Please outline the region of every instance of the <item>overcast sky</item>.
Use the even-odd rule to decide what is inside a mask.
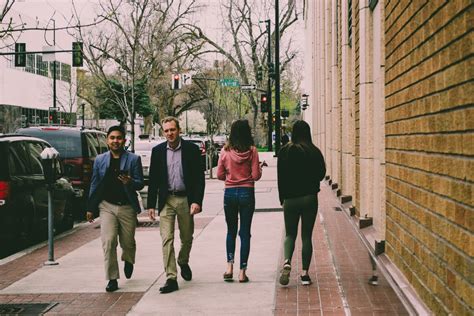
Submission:
[[[72,15],[72,0],[17,0],[13,6],[16,16],[19,14],[30,17],[33,22],[37,17],[41,23],[45,23],[53,16],[56,22],[56,27],[60,27],[66,25],[67,21]],[[220,43],[223,42],[228,34],[224,28],[221,16],[221,2],[224,0],[199,0],[198,4],[205,7],[197,13],[194,18],[195,22],[213,39]],[[91,22],[97,13],[98,0],[73,0],[77,9],[82,23]],[[291,35],[287,34],[286,38],[291,38],[296,41],[297,47],[302,47],[302,31],[297,29],[301,26],[297,26]],[[253,12],[260,10],[259,6],[263,5],[263,1],[255,1],[256,5],[252,7]],[[262,20],[269,18],[273,21],[274,13],[269,11],[269,16],[262,16]],[[222,58],[216,55],[209,60],[218,59]],[[285,0],[280,0],[280,7],[282,8]]]

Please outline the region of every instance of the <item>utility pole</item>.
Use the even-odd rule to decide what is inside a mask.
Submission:
[[[269,19],[265,21],[266,23],[266,29],[268,37],[267,60],[267,66],[268,70],[267,79],[267,91],[268,113],[268,133],[267,142],[268,152],[273,152],[272,137],[273,128],[272,115],[272,86],[271,82],[272,80],[270,72],[272,68],[271,44],[271,24],[270,26],[271,20]]]
[[[82,129],[86,128],[85,127],[85,103],[83,103],[85,102],[81,103],[82,111]]]
[[[279,16],[279,0],[275,0],[275,68],[275,129],[275,156],[277,156],[280,149],[281,129],[280,104],[280,56],[279,58],[280,50],[280,39]]]
[[[57,63],[56,58],[54,58],[53,65],[53,108],[57,109],[56,108],[57,106],[56,90],[56,71]],[[54,49],[56,49],[55,30],[56,32],[55,25],[55,21],[53,18],[53,45]],[[54,125],[54,122],[53,123]]]

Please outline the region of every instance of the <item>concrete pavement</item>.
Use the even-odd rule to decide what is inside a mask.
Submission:
[[[288,287],[280,287],[277,283],[281,260],[284,231],[283,218],[278,199],[276,176],[276,160],[271,153],[260,153],[260,160],[266,160],[269,166],[264,169],[262,178],[256,185],[256,211],[252,226],[252,237],[248,271],[250,283],[223,282],[222,275],[226,268],[225,249],[226,228],[223,211],[223,182],[213,179],[207,179],[203,212],[195,217],[196,224],[195,237],[190,262],[194,279],[188,283],[178,276],[179,291],[168,294],[160,294],[159,289],[166,280],[163,269],[160,234],[158,226],[149,224],[145,213],[139,217],[141,224],[136,233],[137,254],[134,276],[128,281],[123,276],[119,281],[119,290],[114,293],[106,293],[99,233],[99,223],[83,225],[71,234],[57,240],[55,244],[57,266],[42,266],[47,257],[47,247],[43,247],[0,263],[0,315],[3,304],[36,303],[53,303],[47,314],[68,315],[278,315],[288,314],[299,315],[329,314],[346,315],[370,312],[396,314],[407,314],[402,305],[387,283],[382,278],[380,287],[367,286],[367,278],[370,274],[370,265],[366,254],[362,255],[350,227],[342,225],[350,223],[342,212],[334,212],[333,208],[338,202],[326,184],[320,194],[320,211],[313,238],[315,255],[310,272],[314,282],[311,286],[302,287],[298,281],[300,240],[296,248],[291,282]],[[237,280],[240,245],[237,238],[236,267],[233,278]],[[382,298],[390,302],[381,309],[378,303]],[[337,239],[342,229],[348,242]],[[175,248],[179,249],[179,238],[177,234]],[[344,244],[351,247],[335,247]],[[350,279],[346,286],[343,280]],[[353,255],[352,250],[360,255]]]

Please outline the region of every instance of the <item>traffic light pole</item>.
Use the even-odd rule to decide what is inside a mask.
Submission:
[[[280,149],[281,137],[281,128],[280,105],[280,56],[279,58],[280,50],[280,37],[279,14],[279,0],[275,0],[275,156],[277,156]]]
[[[268,150],[266,151],[273,152],[273,144],[272,134],[273,130],[272,113],[272,97],[271,76],[268,70],[267,78],[267,91],[268,113],[268,127],[267,144]],[[266,29],[268,37],[267,60],[267,65],[269,71],[271,68],[272,59],[271,52],[271,31],[270,20],[266,20]]]
[[[56,108],[57,106],[56,99],[56,71],[57,67],[56,63],[56,59],[55,57],[53,64],[53,108],[57,109]],[[56,48],[55,31],[55,21],[53,18],[53,47]],[[54,121],[53,124],[55,123]]]

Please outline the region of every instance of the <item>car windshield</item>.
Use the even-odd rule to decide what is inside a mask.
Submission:
[[[59,152],[61,158],[76,158],[82,156],[82,149],[81,142],[80,133],[75,134],[65,133],[61,130],[30,130],[25,129],[18,131],[22,134],[26,134],[46,140],[49,143]]]

